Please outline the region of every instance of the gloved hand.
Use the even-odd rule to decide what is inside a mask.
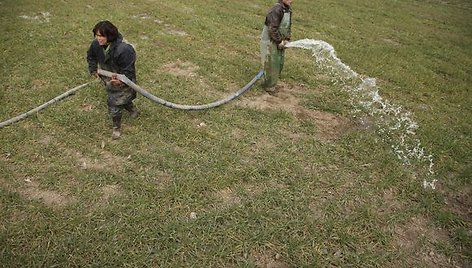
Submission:
[[[281,50],[285,49],[285,47],[288,43],[288,40],[282,40],[281,43],[278,44],[278,48]]]

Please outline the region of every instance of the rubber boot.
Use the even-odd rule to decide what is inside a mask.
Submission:
[[[117,117],[112,117],[113,125],[112,135],[112,139],[119,139],[121,136],[121,116],[115,116]]]
[[[138,117],[140,114],[140,112],[134,104],[130,112],[130,117],[134,119]]]
[[[279,89],[278,86],[272,86],[274,87],[266,88],[265,87],[265,91],[269,94],[274,96],[277,95],[278,91],[279,93]]]
[[[131,103],[125,106],[125,108],[129,113],[130,111],[130,117],[134,119],[138,117],[140,113],[141,112],[137,109],[136,105],[134,105],[131,101]]]

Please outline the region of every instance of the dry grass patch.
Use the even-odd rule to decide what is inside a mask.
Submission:
[[[226,188],[221,190],[216,193],[216,198],[220,201],[219,205],[223,207],[230,207],[241,204],[241,200],[237,195],[231,188]]]
[[[249,257],[250,261],[253,262],[256,267],[261,268],[288,268],[292,267],[292,266],[282,260],[282,256],[269,250],[263,251],[259,251],[253,250]]]
[[[316,136],[323,141],[330,141],[338,138],[348,129],[349,123],[349,119],[334,114],[322,111],[312,110],[306,108],[300,105],[300,101],[297,95],[304,90],[301,86],[291,85],[281,82],[278,86],[278,91],[275,95],[264,94],[251,99],[246,98],[239,102],[239,105],[262,110],[281,110],[292,114],[299,120],[307,120],[314,121],[318,129]]]
[[[26,183],[24,188],[18,190],[20,195],[24,198],[30,200],[38,201],[44,204],[49,207],[54,208],[61,208],[74,203],[76,201],[74,197],[68,194],[50,190],[44,189],[41,188],[40,184],[34,181],[30,180]]]
[[[191,62],[186,62],[179,60],[175,62],[168,63],[163,66],[163,70],[166,72],[175,76],[188,77],[195,77],[197,76],[196,71],[198,71],[199,67]]]
[[[393,248],[402,252],[407,255],[407,262],[412,265],[425,264],[429,267],[455,267],[452,260],[442,254],[435,251],[434,248],[435,244],[442,242],[451,241],[446,231],[435,227],[426,218],[419,216],[410,219],[410,221],[405,224],[395,226],[392,244]]]
[[[110,152],[105,150],[98,152],[99,157],[95,158],[84,154],[71,148],[64,148],[62,151],[66,157],[70,158],[75,162],[78,167],[85,170],[89,169],[94,170],[103,170],[114,173],[123,171],[128,162],[129,162],[127,158],[119,156],[114,155]]]
[[[114,197],[121,195],[123,191],[121,187],[119,185],[113,184],[115,185],[106,185],[100,188],[101,195],[100,198],[96,204],[97,207],[101,207],[101,208],[105,207],[109,205],[111,199]]]
[[[181,36],[186,36],[189,34],[184,31],[174,26],[166,25],[166,32],[170,34],[170,35]]]
[[[257,183],[247,183],[245,184],[241,183],[241,185],[245,192],[250,196],[256,196],[261,194],[267,191],[279,190],[286,189],[287,185],[283,183],[280,183],[274,180],[269,181]]]
[[[95,109],[95,105],[88,103],[84,103],[78,108],[80,112],[90,112],[94,110]]]
[[[31,82],[32,89],[35,91],[46,89],[49,87],[49,82],[44,80],[38,79],[36,79]]]
[[[443,195],[445,196],[446,203],[451,210],[456,214],[461,216],[467,223],[470,228],[472,224],[472,187],[469,185],[465,185],[467,186],[462,187],[461,191],[443,191]]]
[[[88,147],[89,151],[93,154],[99,155],[97,156],[86,155],[86,154],[68,146],[65,144],[55,141],[54,142],[54,138],[48,135],[44,135],[35,142],[45,146],[50,146],[52,145],[57,148],[57,151],[61,152],[61,157],[70,159],[75,163],[75,166],[85,170],[89,169],[94,170],[103,170],[111,172],[118,172],[123,170],[125,166],[129,163],[129,157],[125,157],[119,156],[113,154],[109,151],[105,150],[106,144],[103,140],[102,143],[101,148]]]
[[[382,196],[383,204],[380,208],[379,214],[380,213],[383,215],[391,214],[392,213],[396,213],[402,210],[404,207],[401,202],[400,203],[401,198],[398,193],[398,190],[394,188],[390,188],[392,189],[387,189],[383,191]]]

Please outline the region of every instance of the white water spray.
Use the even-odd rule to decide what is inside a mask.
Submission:
[[[437,180],[431,178],[434,174],[433,168],[434,164],[432,155],[427,153],[424,147],[421,146],[420,140],[415,137],[418,124],[411,119],[411,113],[405,110],[400,106],[383,99],[380,95],[375,78],[363,78],[340,60],[336,55],[334,48],[326,42],[320,40],[304,39],[288,43],[287,47],[301,48],[311,50],[317,64],[322,68],[328,71],[331,75],[333,83],[341,85],[349,94],[351,104],[353,108],[353,114],[366,113],[377,121],[379,125],[379,135],[391,146],[394,153],[405,166],[418,168],[418,173],[425,176],[423,179],[423,187],[435,189]]]

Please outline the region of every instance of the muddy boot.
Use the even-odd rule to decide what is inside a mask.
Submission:
[[[112,139],[119,139],[121,136],[121,117],[114,117],[112,118],[113,122]]]
[[[126,104],[125,108],[129,113],[130,111],[130,117],[134,119],[138,117],[140,115],[140,111],[137,108],[133,103],[131,103],[127,105]]]
[[[119,128],[113,127],[112,135],[112,139],[116,140],[119,139],[120,139],[121,135],[121,129]]]
[[[278,91],[279,93],[279,88],[276,86],[272,86],[274,87],[266,88],[265,89],[265,90],[268,94],[273,95],[277,95]]]
[[[138,117],[140,115],[140,111],[138,110],[136,106],[133,106],[132,110],[130,112],[130,117],[134,119]]]

